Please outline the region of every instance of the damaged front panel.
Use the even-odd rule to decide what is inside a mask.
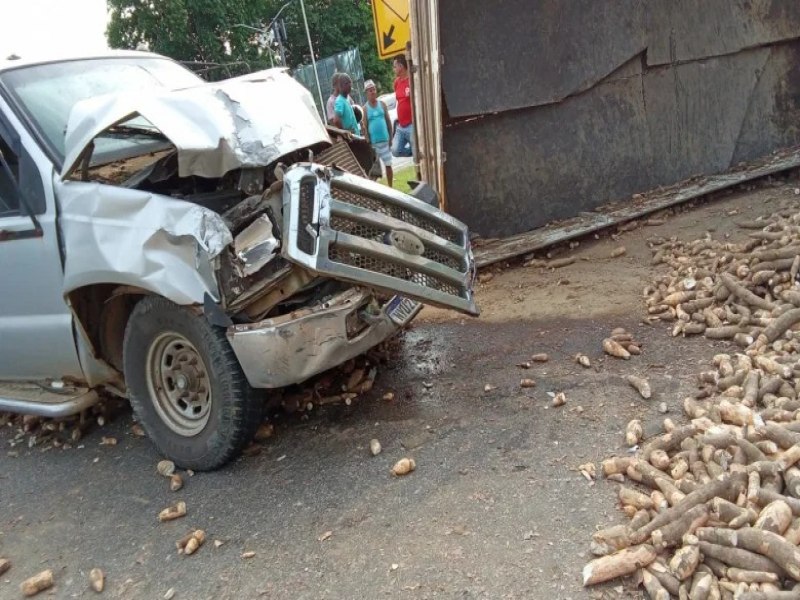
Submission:
[[[330,140],[307,91],[281,71],[270,71],[216,84],[174,91],[100,97],[79,103],[72,111],[67,132],[65,168],[54,186],[62,207],[61,224],[66,248],[65,293],[96,284],[125,285],[159,294],[181,305],[218,305],[220,322],[250,323],[271,321],[303,308],[322,306],[351,287],[378,291],[381,302],[401,293],[388,321],[397,326],[397,314],[416,313],[417,305],[404,297],[477,315],[471,289],[474,267],[466,226],[412,197],[339,170],[317,164],[299,164],[286,170],[269,168],[282,158],[290,163],[307,149],[330,147]],[[376,328],[384,338],[390,326]]]
[[[261,215],[235,238],[234,252],[238,260],[237,265],[240,276],[247,277],[259,271],[277,256],[277,251],[280,247],[280,242],[275,235],[273,224],[268,215]]]
[[[153,90],[145,93],[100,96],[78,103],[71,112],[66,134],[63,179],[75,172],[90,145],[104,131],[137,118],[147,120],[141,127],[159,130],[178,150],[178,174],[182,177],[194,175],[210,178],[221,177],[233,169],[263,167],[292,152],[330,141],[326,130],[318,115],[309,92],[285,73],[277,70],[264,71],[214,84],[174,91]]]
[[[425,303],[451,308],[474,315],[478,314],[472,291],[474,265],[467,230],[462,223],[410,196],[370,181],[319,165],[306,164],[295,166],[284,174],[284,205],[285,255],[291,260],[325,276],[413,298]]]

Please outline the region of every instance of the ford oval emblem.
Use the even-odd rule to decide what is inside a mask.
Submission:
[[[425,247],[422,241],[416,236],[410,232],[399,230],[394,230],[389,233],[388,238],[389,244],[404,253],[414,256],[419,256],[423,255],[425,251]]]

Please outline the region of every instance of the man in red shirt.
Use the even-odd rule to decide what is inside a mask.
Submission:
[[[394,84],[397,106],[397,125],[392,146],[392,154],[396,157],[413,157],[413,131],[410,81],[407,62],[405,56],[399,55],[393,60],[393,66],[396,77]]]

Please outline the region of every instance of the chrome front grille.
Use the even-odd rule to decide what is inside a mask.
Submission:
[[[414,271],[399,263],[384,259],[371,256],[332,244],[329,248],[329,257],[332,262],[351,266],[401,279],[455,296],[459,295],[460,291],[458,287],[434,276]]]
[[[315,247],[315,239],[310,230],[314,230],[314,212],[316,180],[312,177],[305,177],[300,184],[300,190],[298,206],[298,223],[297,246],[303,252],[310,255],[314,253]]]
[[[400,207],[363,193],[356,193],[340,186],[334,181],[331,186],[331,195],[333,199],[392,217],[413,226],[418,227],[453,243],[459,244],[463,242],[460,231],[445,227],[435,221]]]
[[[291,215],[284,229],[288,234],[286,247],[290,259],[323,275],[415,299],[425,303],[454,308],[472,314],[477,314],[471,287],[475,271],[466,227],[448,215],[410,196],[359,177],[315,165],[297,165],[284,174],[284,215]]]
[[[371,240],[383,243],[387,230],[358,222],[339,215],[332,215],[330,222],[330,226],[333,230],[342,232],[362,238]]]
[[[386,243],[386,239],[390,229],[367,225],[340,215],[332,215],[330,222],[330,227],[334,230],[358,237],[382,243]],[[449,268],[463,272],[465,267],[459,259],[430,247],[426,247],[423,257],[445,266]]]

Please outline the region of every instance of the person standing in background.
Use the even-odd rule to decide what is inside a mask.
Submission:
[[[368,79],[365,83],[365,90],[367,97],[367,102],[364,106],[365,131],[367,140],[375,151],[378,157],[384,164],[388,186],[393,187],[392,151],[390,147],[391,131],[391,122],[386,104],[377,98],[377,89],[375,83]]]
[[[342,74],[337,72],[332,77],[331,83],[332,87],[331,94],[326,103],[326,114],[328,123],[333,123],[335,115],[335,111],[334,107],[336,99],[339,95],[339,80]]]
[[[360,125],[357,120],[349,98],[352,86],[351,78],[346,74],[341,74],[338,83],[339,94],[334,103],[334,117],[332,122],[334,126],[349,132],[355,135],[361,135]]]
[[[396,77],[394,87],[397,103],[397,128],[393,138],[392,153],[395,157],[413,157],[413,131],[410,81],[407,62],[405,56],[400,55],[394,58],[393,66]]]

